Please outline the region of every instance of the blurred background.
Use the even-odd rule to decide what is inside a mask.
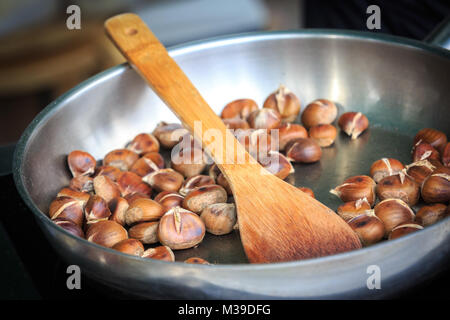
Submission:
[[[381,12],[381,30],[369,30],[373,32],[384,32],[416,39],[421,39],[449,14],[449,1],[437,0],[372,0],[226,0],[77,0],[1,0],[0,8],[0,174],[10,170],[11,154],[15,143],[31,120],[49,103],[67,90],[96,73],[125,61],[104,35],[103,22],[109,16],[123,12],[135,12],[142,17],[167,47],[185,42],[233,33],[267,30],[278,30],[308,28],[332,28],[366,30],[367,7],[372,4],[379,5]],[[73,4],[78,5],[81,11],[81,29],[68,30],[66,24],[69,15],[66,8]]]

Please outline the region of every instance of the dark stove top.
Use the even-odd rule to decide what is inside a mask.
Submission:
[[[132,298],[121,292],[103,286],[85,277],[81,279],[81,290],[67,290],[66,282],[68,275],[66,271],[68,265],[57,255],[36,223],[33,213],[29,210],[21,199],[17,191],[11,174],[0,177],[0,202],[2,206],[0,213],[0,248],[2,255],[0,266],[0,300],[5,299],[65,299]],[[405,299],[450,299],[448,289],[450,285],[450,271],[410,291],[405,293],[398,297]]]

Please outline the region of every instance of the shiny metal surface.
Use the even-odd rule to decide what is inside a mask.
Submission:
[[[80,85],[48,106],[32,123],[19,142],[14,161],[14,176],[19,190],[52,244],[68,263],[79,265],[83,272],[107,284],[144,297],[207,298],[370,298],[384,297],[416,285],[444,268],[450,252],[450,219],[411,235],[353,252],[318,259],[266,265],[247,265],[237,233],[221,237],[208,236],[198,248],[176,252],[177,259],[182,260],[190,256],[200,256],[219,265],[209,266],[146,260],[122,254],[74,237],[57,227],[44,215],[50,202],[60,188],[68,184],[69,174],[65,162],[66,156],[72,149],[84,149],[100,159],[110,150],[124,145],[138,133],[151,131],[160,120],[173,121],[177,120],[131,68],[124,64],[100,74]],[[260,104],[281,82],[298,95],[303,105],[317,98],[328,98],[339,103],[340,112],[355,110],[365,113],[371,122],[371,128],[355,142],[340,134],[334,146],[326,149],[320,162],[312,165],[297,165],[295,176],[290,177],[296,185],[312,187],[319,199],[334,210],[341,202],[327,191],[349,176],[368,173],[371,162],[382,157],[394,157],[406,163],[410,162],[410,150],[414,133],[424,127],[434,127],[450,134],[449,107],[450,54],[445,50],[399,38],[352,32],[307,31],[244,35],[198,43],[171,49],[171,53],[217,113],[230,100],[246,97],[253,98]],[[367,267],[375,264],[381,268],[382,290],[369,290],[366,285]]]

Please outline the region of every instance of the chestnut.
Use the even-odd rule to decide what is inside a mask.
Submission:
[[[158,141],[156,137],[151,134],[146,133],[142,133],[135,136],[135,138],[125,147],[128,149],[140,155],[145,153],[154,152],[158,152],[160,147],[159,141]]]
[[[180,189],[184,181],[184,177],[176,171],[172,169],[168,168],[169,169],[162,169],[151,173],[143,177],[142,180],[148,184],[154,189],[159,192],[163,191],[167,191],[176,192]]]
[[[293,122],[297,117],[300,112],[301,106],[300,102],[297,96],[288,89],[284,85],[280,85],[280,87],[273,93],[268,96],[263,104],[263,108],[272,109],[277,111],[280,115],[283,122]]]
[[[122,173],[123,172],[119,169],[115,167],[111,166],[100,166],[96,168],[94,175],[94,177],[99,176],[106,176],[113,181],[116,182],[119,178]]]
[[[388,240],[392,240],[406,235],[423,229],[423,227],[417,224],[416,224],[410,223],[412,224],[403,224],[396,227],[392,230],[388,237]]]
[[[142,177],[154,171],[165,168],[165,162],[163,157],[159,153],[155,152],[149,152],[140,158],[131,166],[130,171]]]
[[[164,212],[166,212],[172,208],[177,206],[181,206],[184,199],[185,198],[181,195],[175,192],[167,191],[162,191],[156,196],[154,200],[161,204],[164,210]]]
[[[143,244],[139,241],[135,239],[125,239],[121,241],[112,246],[112,249],[128,254],[137,256],[141,256],[144,252],[144,248]]]
[[[364,198],[353,201],[346,202],[338,207],[337,210],[338,215],[343,219],[343,220],[348,221],[358,216],[368,212],[371,211],[371,205],[365,197]]]
[[[224,235],[232,232],[233,228],[237,221],[237,217],[236,208],[234,204],[230,203],[216,203],[207,206],[206,208],[201,211],[200,217],[205,225],[206,231],[215,235]]]
[[[61,196],[52,201],[50,205],[48,214],[51,219],[54,220],[58,218],[72,221],[80,227],[83,225],[84,215],[82,206],[80,202],[72,198],[64,196]]]
[[[162,146],[169,149],[176,145],[183,137],[190,134],[188,130],[184,128],[181,124],[176,123],[172,123],[160,122],[157,126],[152,133],[159,141]]]
[[[258,161],[267,171],[281,179],[285,179],[289,175],[295,171],[294,168],[288,159],[282,154],[276,151],[269,151],[269,155],[259,157]]]
[[[227,128],[230,129],[234,130],[239,129],[249,129],[250,127],[250,126],[246,120],[241,118],[230,118],[226,119],[223,119],[223,121]]]
[[[84,233],[80,226],[78,225],[74,222],[73,221],[61,218],[56,218],[52,220],[54,223],[70,233],[81,238],[84,238]]]
[[[198,187],[189,192],[184,199],[182,204],[183,208],[196,213],[199,213],[210,204],[219,203],[223,203],[227,201],[227,193],[225,189],[221,186],[217,185],[208,185],[206,186]]]
[[[185,260],[184,263],[193,264],[200,264],[209,265],[210,263],[204,259],[197,257],[192,257]]]
[[[355,217],[348,221],[349,225],[358,236],[361,242],[364,246],[368,246],[376,243],[382,240],[385,235],[385,228],[383,223],[372,211],[368,212]]]
[[[150,196],[147,194],[137,193],[133,193],[125,196],[124,199],[130,204],[134,202],[135,200],[144,198],[146,199],[150,199]]]
[[[128,171],[135,162],[139,159],[139,155],[135,152],[127,149],[116,149],[106,154],[103,160],[103,166],[112,166],[117,168],[123,171]]]
[[[330,124],[334,122],[337,116],[338,111],[336,105],[332,101],[325,99],[317,99],[306,106],[306,107],[302,114],[301,119],[303,125],[307,128],[317,125],[322,124]]]
[[[322,147],[326,147],[331,146],[334,142],[336,138],[337,134],[337,130],[336,127],[330,124],[319,124],[321,125],[317,125],[310,127],[309,132],[309,137],[316,141],[319,146]]]
[[[358,176],[354,176],[347,179],[340,185],[330,191],[330,193],[334,194],[340,198],[343,202],[356,201],[365,198],[371,206],[375,203],[376,197],[375,193],[376,183],[371,177],[363,175]]]
[[[104,199],[108,204],[114,199],[121,196],[121,193],[117,184],[107,177],[109,176],[99,175],[94,178],[93,184],[94,182],[94,188],[95,194],[96,194]]]
[[[311,163],[319,161],[322,155],[322,151],[320,147],[313,139],[307,138],[298,138],[290,141],[286,146],[286,155],[288,160],[296,162],[305,163]]]
[[[425,179],[429,176],[435,171],[436,167],[428,160],[421,160],[410,164],[405,167],[404,171],[408,177],[409,177],[419,185],[421,185]]]
[[[442,157],[441,159],[444,166],[449,167],[450,167],[450,142],[448,143],[447,143],[442,152]]]
[[[353,139],[355,139],[369,127],[369,122],[366,116],[360,112],[346,112],[339,117],[338,123],[339,127],[349,136]]]
[[[433,147],[431,145],[420,140],[413,148],[412,150],[412,154],[413,162],[424,160],[431,159],[439,160],[440,158],[439,152]]]
[[[180,173],[186,178],[187,178],[201,174],[206,167],[206,163],[204,158],[204,154],[201,148],[176,148],[172,149],[171,158],[171,167],[175,170]]]
[[[111,212],[108,205],[104,199],[97,195],[92,195],[89,199],[84,210],[87,225],[88,224],[96,223],[103,220],[107,220],[110,216]]]
[[[94,157],[88,153],[80,150],[76,150],[69,153],[67,160],[68,165],[73,177],[76,177],[82,175],[91,175],[94,173],[96,165],[96,161]]]
[[[371,165],[370,171],[370,175],[376,183],[377,183],[384,178],[388,176],[392,176],[393,175],[398,174],[404,169],[404,165],[399,161],[395,159],[391,158],[383,158],[376,161]]]
[[[117,184],[122,195],[122,196],[126,196],[130,194],[137,193],[148,195],[150,197],[152,193],[152,189],[149,185],[142,181],[142,177],[132,172],[123,172],[117,182]]]
[[[93,177],[81,175],[76,177],[72,178],[69,184],[69,188],[75,191],[89,193],[94,191],[93,182]]]
[[[298,189],[307,194],[313,198],[315,198],[315,194],[314,194],[313,190],[307,187],[298,187]]]
[[[424,201],[428,203],[446,203],[450,201],[450,168],[444,167],[437,170],[423,181],[421,188],[421,194]]]
[[[413,206],[418,202],[420,194],[419,189],[419,185],[410,178],[406,176],[403,179],[401,175],[394,175],[383,178],[377,185],[376,192],[381,201],[389,198],[400,199],[407,203],[409,206]]]
[[[264,155],[268,153],[272,148],[272,140],[270,135],[267,130],[263,129],[254,130],[253,128],[249,130],[235,130],[234,134],[237,140],[245,147],[246,151],[250,153],[253,157],[257,158],[260,155]]]
[[[386,234],[386,236],[396,227],[402,224],[413,223],[415,215],[411,208],[403,201],[399,199],[386,199],[377,204],[374,208],[374,212],[377,217],[384,223]]]
[[[129,205],[128,201],[125,198],[119,197],[111,201],[110,205],[109,205],[111,213],[112,213],[109,219],[118,223],[123,226],[126,224],[125,218],[125,214],[128,209]]]
[[[224,175],[222,174],[224,173],[220,173],[217,178],[217,184],[221,186],[226,190],[227,194],[231,196],[232,195],[232,191],[228,181]]]
[[[80,202],[80,204],[84,207],[88,201],[90,197],[90,194],[86,192],[81,192],[75,191],[69,188],[63,188],[58,192],[57,197],[69,197],[74,199]]]
[[[157,246],[159,247],[150,248],[145,251],[144,252],[141,257],[145,258],[149,258],[153,259],[166,261],[170,262],[174,262],[175,261],[175,257],[172,251],[169,247],[165,246]]]
[[[159,222],[155,221],[151,222],[147,222],[139,223],[131,227],[128,231],[129,237],[140,241],[145,244],[153,244],[158,242],[157,233]]]
[[[418,132],[414,138],[414,142],[415,146],[419,141],[424,142],[429,144],[440,152],[442,152],[445,147],[447,143],[447,136],[441,131],[431,128],[424,128]]]
[[[215,184],[215,180],[209,176],[205,175],[196,175],[186,179],[179,191],[179,193],[183,196],[187,195],[190,191],[197,187],[208,185]]]
[[[224,119],[234,118],[238,117],[242,119],[247,119],[250,113],[258,109],[258,105],[254,100],[250,99],[240,99],[229,102],[224,108],[221,113],[221,118]]]
[[[279,112],[275,110],[271,109],[264,108],[253,111],[248,117],[247,120],[251,128],[258,129],[275,129],[279,127],[281,123],[281,116]]]
[[[129,206],[129,207],[125,213],[125,221],[127,225],[130,225],[141,222],[152,221],[158,220],[164,213],[163,207],[157,202],[153,200],[144,198],[140,198],[133,201]]]
[[[289,123],[281,125],[278,129],[278,136],[279,150],[284,151],[289,141],[299,138],[308,138],[308,133],[307,131],[302,125],[290,123]]]
[[[447,206],[443,204],[439,203],[424,206],[416,213],[416,217],[415,222],[425,227],[433,224],[441,220],[449,215],[449,212],[445,212],[447,211]]]
[[[205,234],[205,225],[198,215],[192,212],[179,207],[175,207],[164,214],[160,221],[158,229],[158,240],[164,245],[169,247],[174,250],[187,249],[196,246],[202,241]]]
[[[102,246],[108,247],[112,247],[119,242],[123,240],[128,238],[127,230],[119,224],[113,221],[109,220],[105,220],[89,225],[86,234],[86,238],[88,241],[96,243]]]

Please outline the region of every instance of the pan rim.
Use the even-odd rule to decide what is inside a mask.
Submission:
[[[273,39],[315,38],[358,39],[366,41],[374,41],[402,47],[407,47],[422,50],[449,59],[450,51],[436,46],[415,40],[389,35],[347,30],[312,29],[290,30],[243,33],[221,36],[202,40],[194,41],[171,47],[167,49],[172,57],[213,47]],[[145,261],[140,257],[125,254],[112,249],[104,247],[73,235],[50,221],[50,218],[35,205],[25,186],[22,174],[23,157],[27,150],[29,141],[33,138],[37,128],[45,123],[56,112],[61,109],[65,101],[73,98],[87,88],[94,85],[98,82],[124,72],[131,67],[126,63],[112,67],[85,80],[57,98],[44,108],[32,121],[24,131],[17,144],[13,159],[13,176],[17,190],[28,207],[41,222],[54,228],[55,232],[61,232],[67,236],[86,245],[91,246],[109,254],[118,254],[124,258],[133,259],[140,262]],[[183,268],[209,268],[233,271],[244,270],[267,271],[276,269],[305,267],[317,264],[329,263],[352,258],[376,251],[380,247],[388,248],[422,234],[429,234],[448,221],[443,220],[421,232],[407,235],[397,239],[376,244],[369,247],[328,256],[303,260],[265,264],[252,264],[248,263],[232,264],[202,265],[188,264],[179,261],[175,262],[183,264]],[[154,263],[163,266],[174,263],[159,260],[147,259],[147,263]]]

